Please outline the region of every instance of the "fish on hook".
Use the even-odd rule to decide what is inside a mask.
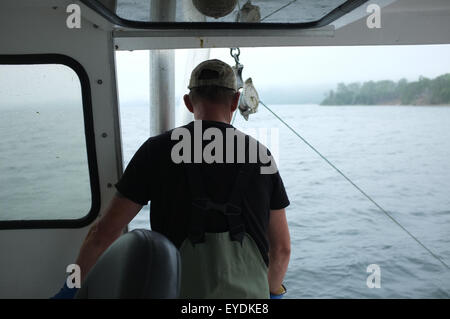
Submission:
[[[242,93],[240,98],[238,107],[241,114],[248,122],[249,115],[257,112],[258,107],[259,103],[259,97],[255,87],[254,86],[251,78],[248,78],[244,84]]]

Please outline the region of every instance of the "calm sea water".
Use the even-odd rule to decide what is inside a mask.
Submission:
[[[40,105],[36,103],[27,103],[23,105],[9,105],[0,100],[0,107],[2,111],[0,117],[0,220],[36,220],[61,218],[66,219],[77,219],[86,215],[91,208],[91,196],[82,111],[81,102],[52,102]]]
[[[279,130],[279,168],[291,202],[287,210],[292,243],[292,255],[286,279],[289,298],[450,298],[450,271],[438,262],[329,166],[266,110],[261,108],[248,122],[238,115],[235,126],[240,129],[263,128]],[[272,108],[358,185],[369,194],[397,220],[450,265],[450,107],[385,107],[353,106],[337,107],[278,105]],[[121,108],[123,133],[124,159],[126,164],[140,145],[148,136],[148,108],[137,106]],[[366,281],[368,276],[367,267],[375,263],[381,268],[381,288],[368,288]],[[133,221],[130,228],[149,228],[148,205]]]
[[[446,269],[313,152],[265,109],[260,109],[247,123],[239,114],[234,126],[244,130],[264,128],[268,130],[278,129],[279,143],[279,166],[291,203],[287,210],[292,242],[292,256],[286,279],[289,298],[450,298],[450,271]],[[403,225],[449,265],[450,258],[450,107],[379,107],[357,106],[336,107],[276,105],[273,109]],[[90,209],[90,199],[81,110],[76,104],[50,107],[7,109],[0,118],[0,215],[2,219],[33,219],[61,217],[80,218]],[[148,136],[149,128],[149,112],[145,105],[121,108],[121,117],[125,165]],[[369,289],[366,284],[367,266],[375,263],[381,268],[381,288]],[[129,228],[149,228],[149,213],[147,205],[133,221]],[[269,135],[268,146],[274,151]]]

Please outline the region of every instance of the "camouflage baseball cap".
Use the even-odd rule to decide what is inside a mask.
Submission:
[[[192,72],[188,88],[191,89],[199,87],[211,86],[215,86],[222,87],[230,89],[237,91],[237,83],[235,74],[232,68],[227,64],[217,59],[214,59],[201,62]]]

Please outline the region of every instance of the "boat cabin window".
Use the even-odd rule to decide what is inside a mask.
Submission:
[[[288,273],[285,279],[291,298],[448,298],[448,270],[436,256],[448,264],[450,260],[448,237],[450,221],[450,106],[450,45],[429,46],[389,46],[241,48],[239,61],[243,66],[243,80],[251,79],[261,101],[255,113],[250,113],[247,120],[239,110],[232,122],[235,127],[255,137],[269,148],[274,155],[291,203],[286,210],[291,236],[292,250]],[[152,51],[116,51],[124,164],[124,168],[138,148],[150,137],[153,112],[152,94],[158,94],[153,85],[159,84],[152,75],[150,59]],[[176,50],[174,62],[175,126],[190,122],[182,96],[189,92],[187,86],[192,69],[201,61],[216,58],[234,66],[236,62],[227,48]],[[150,227],[148,206],[129,224],[129,229]],[[407,233],[405,229],[436,255],[431,254]],[[371,199],[364,196],[355,185],[365,192]]]
[[[85,217],[91,209],[91,192],[85,136],[82,95],[80,79],[75,71],[66,65],[58,64],[0,65],[0,174],[1,178],[0,189],[0,221],[74,220]]]
[[[254,0],[250,1],[244,0],[223,0],[219,1],[197,0],[192,1],[126,0],[118,0],[115,13],[121,18],[133,21],[159,23],[157,22],[187,23],[204,22],[212,24],[219,23],[260,23],[268,25],[278,23],[298,24],[318,21],[345,3],[349,5],[356,1],[334,0],[309,0],[305,1],[277,0]],[[170,13],[159,14],[163,10]],[[91,0],[86,2],[97,2]]]

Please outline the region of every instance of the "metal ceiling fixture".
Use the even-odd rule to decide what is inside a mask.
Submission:
[[[193,4],[197,9],[199,11],[203,14],[210,17],[217,18],[223,17],[229,14],[233,11],[237,4],[237,0],[193,0]]]

